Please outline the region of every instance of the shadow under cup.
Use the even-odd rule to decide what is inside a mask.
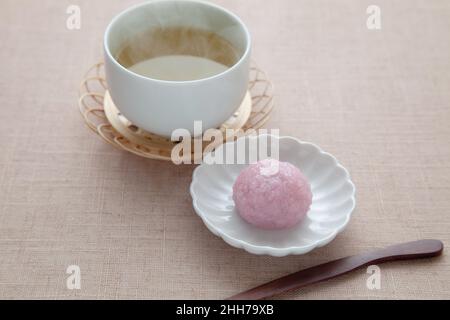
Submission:
[[[188,0],[167,0],[148,2],[131,8],[123,12],[113,19],[106,31],[104,41],[106,78],[111,96],[118,109],[132,122],[143,129],[169,138],[173,131],[180,128],[186,129],[193,135],[194,121],[202,121],[202,131],[211,128],[216,128],[230,118],[242,101],[247,90],[250,54],[250,36],[247,29],[240,19],[229,11],[212,4]],[[177,67],[171,62],[166,65],[179,75],[171,79],[171,73],[164,74],[140,73],[134,67],[146,62],[154,61],[153,67],[161,70],[165,66],[156,59],[169,58],[187,58],[192,60],[171,60],[185,62],[186,68],[181,64]],[[209,68],[213,63],[217,69]]]

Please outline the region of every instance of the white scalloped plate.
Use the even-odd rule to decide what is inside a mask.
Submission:
[[[313,195],[312,205],[305,219],[294,227],[284,230],[264,230],[253,226],[244,221],[235,210],[234,203],[232,199],[232,186],[237,176],[247,164],[209,164],[203,163],[194,170],[190,191],[193,201],[193,207],[210,231],[234,247],[241,248],[253,254],[265,254],[275,256],[284,256],[292,254],[304,254],[318,247],[324,246],[330,242],[345,228],[349,221],[355,205],[355,187],[351,180],[348,172],[331,154],[324,152],[317,146],[288,136],[280,137],[268,135],[248,136],[239,139],[257,139],[259,144],[261,139],[279,141],[279,160],[289,162],[298,167],[305,175],[310,183]],[[216,153],[230,144],[236,144],[236,142],[229,142],[217,148]],[[248,151],[251,147],[246,149],[248,158]]]

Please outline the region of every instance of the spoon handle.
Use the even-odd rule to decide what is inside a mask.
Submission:
[[[416,241],[398,244],[373,251],[343,258],[305,269],[277,279],[244,292],[231,296],[226,300],[256,300],[270,297],[291,290],[303,287],[307,285],[330,279],[347,273],[356,269],[372,264],[378,264],[390,261],[434,257],[440,255],[443,249],[443,244],[440,240],[425,239]]]

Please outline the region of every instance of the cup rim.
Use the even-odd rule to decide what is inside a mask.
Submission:
[[[238,16],[229,10],[212,3],[200,0],[153,0],[134,5],[122,11],[113,18],[109,23],[105,31],[103,42],[104,49],[109,59],[119,68],[129,74],[136,77],[147,80],[152,81],[171,84],[189,84],[207,81],[224,76],[226,74],[231,72],[239,66],[246,59],[250,52],[251,48],[251,37],[248,28]],[[141,75],[126,68],[118,62],[111,53],[108,43],[112,26],[120,19],[131,12],[145,6],[158,2],[164,2],[173,2],[184,3],[188,2],[208,6],[217,9],[223,13],[228,15],[238,23],[244,32],[246,40],[246,47],[244,52],[240,58],[232,66],[221,72],[208,77],[191,80],[165,80],[153,78]]]

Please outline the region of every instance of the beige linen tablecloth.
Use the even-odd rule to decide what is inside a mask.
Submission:
[[[357,187],[357,207],[346,230],[331,243],[306,255],[277,258],[253,255],[229,246],[209,232],[193,211],[188,191],[193,167],[144,159],[112,148],[87,129],[77,109],[77,87],[85,71],[102,57],[102,33],[112,16],[138,1],[77,0],[65,1],[1,0],[0,8],[0,298],[192,298],[197,299],[222,298],[294,271],[340,257],[395,243],[424,238],[437,238],[450,245],[450,4],[448,0],[371,0],[319,1],[277,0],[215,1],[241,16],[253,34],[253,57],[268,74],[276,89],[276,108],[267,127],[280,129],[281,133],[316,143],[335,156],[348,168]],[[342,277],[287,294],[280,298],[310,299],[423,298],[450,298],[450,257],[445,253],[439,259],[381,264],[381,289],[371,291],[365,286],[369,274],[363,269]],[[381,7],[381,30],[368,30],[366,9],[371,3]],[[67,7],[77,4],[81,10],[81,30],[70,30],[66,28]],[[81,289],[69,290],[66,285],[68,265],[79,265],[81,273]]]

